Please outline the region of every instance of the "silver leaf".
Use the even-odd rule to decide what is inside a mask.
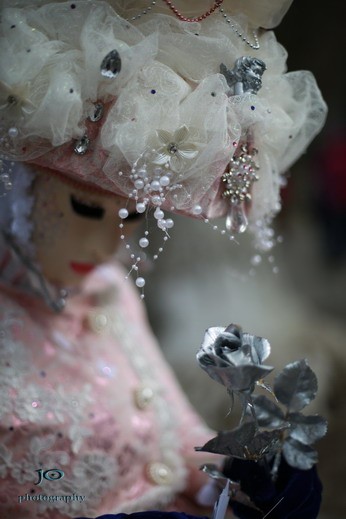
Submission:
[[[317,463],[318,459],[317,451],[311,447],[300,442],[292,438],[286,440],[283,446],[283,454],[288,464],[293,467],[303,470],[307,470],[312,469],[313,465]]]
[[[291,423],[291,428],[289,432],[289,436],[294,439],[297,440],[306,445],[311,445],[316,441],[320,439],[326,434],[327,430],[327,422],[322,416],[316,415],[305,416],[300,413],[293,413],[289,415],[288,419]]]
[[[243,459],[245,458],[244,445],[250,444],[256,432],[256,426],[253,421],[249,421],[230,431],[222,431],[214,438],[210,440],[202,447],[196,447],[195,450],[232,456]]]
[[[264,395],[255,395],[253,398],[253,403],[256,415],[258,422],[261,427],[272,428],[276,428],[281,427],[288,424],[285,420],[284,415],[281,409]]]
[[[248,454],[245,458],[250,459],[257,460],[263,457],[267,454],[271,454],[277,451],[281,447],[282,443],[281,439],[282,435],[282,430],[276,430],[272,431],[264,431],[256,435],[252,441],[250,445],[248,445],[246,450]]]
[[[286,405],[290,411],[299,411],[309,404],[316,396],[318,386],[317,382],[317,378],[305,359],[288,364],[279,375],[275,378],[274,385],[274,391],[277,398],[282,404]]]
[[[209,441],[202,447],[197,448],[195,450],[225,455],[241,459],[252,460],[257,460],[269,453],[276,451],[281,445],[281,437],[282,431],[266,431],[256,434],[256,426],[253,421],[245,423],[231,431],[222,431],[214,438]]]

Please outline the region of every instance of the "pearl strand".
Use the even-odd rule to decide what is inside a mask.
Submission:
[[[134,16],[129,19],[128,20],[134,21],[141,18],[142,16],[148,14],[156,4],[156,2],[157,1],[153,0],[148,7],[144,8],[139,14]]]
[[[252,49],[257,50],[261,47],[260,46],[257,34],[255,30],[252,31],[253,36],[254,40],[254,43],[250,42],[248,38],[242,33],[238,30],[232,19],[225,13],[223,8],[219,8],[219,11],[227,23],[238,37],[242,39],[242,41],[251,47]]]

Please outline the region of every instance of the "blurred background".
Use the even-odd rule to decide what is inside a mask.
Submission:
[[[329,114],[325,128],[290,172],[288,185],[282,192],[283,208],[275,224],[276,236],[283,236],[282,242],[254,268],[259,261],[249,239],[244,235],[237,246],[201,222],[175,217],[175,226],[163,253],[155,268],[147,277],[146,302],[151,323],[164,352],[193,404],[211,427],[218,429],[229,427],[233,417],[226,417],[230,403],[222,387],[215,383],[196,365],[195,356],[207,327],[238,322],[246,331],[267,337],[272,345],[271,363],[278,371],[291,361],[306,357],[319,378],[319,396],[305,412],[325,414],[329,421],[329,431],[326,438],[317,445],[320,455],[319,471],[324,484],[324,500],[321,519],[346,519],[346,447],[346,344],[346,148],[344,34],[343,21],[344,3],[339,0],[330,0],[327,5],[320,2],[304,2],[296,0],[276,32],[277,38],[289,52],[288,70],[308,69],[313,72],[329,107]]]

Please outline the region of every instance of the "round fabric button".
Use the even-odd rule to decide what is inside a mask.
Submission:
[[[109,324],[109,318],[105,313],[93,312],[88,316],[88,323],[89,327],[93,332],[98,333],[102,333],[108,328]]]
[[[135,403],[138,409],[145,409],[152,401],[154,396],[154,392],[152,388],[148,386],[142,386],[135,390],[134,397]]]
[[[173,473],[171,468],[167,465],[163,463],[159,462],[153,462],[148,464],[147,469],[147,473],[149,480],[153,483],[157,485],[168,485],[172,483],[173,479]]]

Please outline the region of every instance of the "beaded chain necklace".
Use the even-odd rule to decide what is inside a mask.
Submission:
[[[205,19],[213,13],[223,2],[223,0],[216,0],[211,8],[203,14],[199,16],[191,18],[186,17],[180,13],[178,9],[174,6],[173,2],[169,0],[163,0],[164,3],[170,8],[177,18],[178,18],[182,21],[191,22],[199,22]]]
[[[257,50],[260,48],[258,37],[256,31],[252,30],[253,39],[252,43],[245,34],[239,30],[237,26],[232,19],[226,14],[221,6],[224,0],[216,0],[210,9],[209,9],[204,13],[198,16],[194,17],[187,17],[182,14],[176,7],[171,0],[162,0],[169,8],[178,19],[185,22],[201,22],[212,14],[218,9],[221,15],[222,15],[226,22],[232,30],[245,44],[249,45],[252,49]],[[156,6],[157,2],[156,0],[152,0],[150,5],[145,8],[138,14],[130,18],[132,22],[151,12],[152,8]]]

